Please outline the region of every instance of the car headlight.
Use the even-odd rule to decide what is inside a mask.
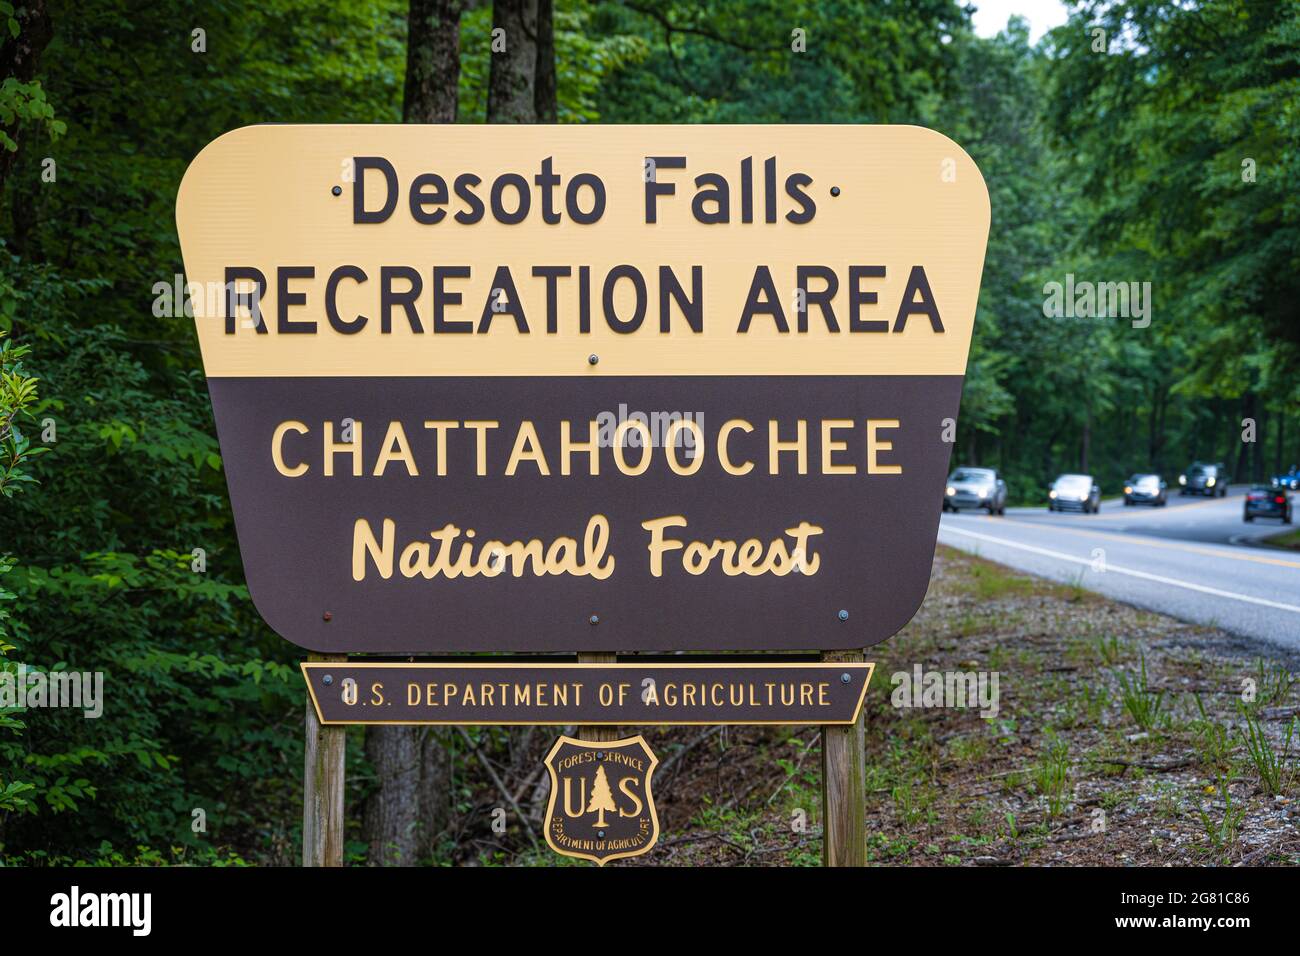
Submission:
[[[1208,478],[1206,483],[1208,487],[1214,487],[1216,479],[1212,477]]]
[[[988,489],[980,489],[979,493],[979,497],[982,499],[987,498],[990,493]]]
[[[956,489],[949,485],[946,489],[946,494],[949,496],[954,496],[956,493]]]
[[[1126,494],[1131,494],[1133,490],[1131,486],[1125,486],[1124,490]]]
[[[1055,489],[1051,489],[1053,490],[1049,490],[1049,498],[1054,499],[1057,497],[1057,493]]]
[[[1180,475],[1178,480],[1180,485],[1185,485],[1187,480],[1185,475]]]

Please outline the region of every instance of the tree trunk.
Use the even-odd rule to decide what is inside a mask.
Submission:
[[[532,123],[537,121],[535,81],[538,55],[538,0],[496,0],[493,4],[493,24],[486,121],[490,123]]]
[[[462,0],[410,0],[408,15],[408,49],[404,88],[403,123],[455,123],[457,118],[459,75],[459,22],[463,7]]]
[[[1151,408],[1147,416],[1147,457],[1148,467],[1160,472],[1160,433],[1161,422],[1160,407],[1163,400],[1164,389],[1161,388],[1162,382],[1157,380],[1151,391]]]
[[[1152,455],[1152,465],[1159,473],[1164,474],[1167,466],[1167,457],[1165,453],[1166,439],[1166,425],[1168,406],[1166,397],[1167,391],[1163,388],[1159,390],[1158,403],[1158,410]]]
[[[1232,454],[1233,444],[1228,445],[1229,453],[1225,463],[1229,466],[1232,483],[1240,483],[1248,451],[1248,444],[1242,440],[1245,426],[1240,423],[1249,418],[1249,396],[1243,396],[1231,433],[1236,439],[1235,445],[1236,449],[1235,462]]]
[[[554,40],[553,12],[554,0],[537,0],[537,34],[534,102],[536,123],[556,123],[558,119],[557,80],[557,69]]]
[[[28,0],[15,6],[14,19],[19,27],[16,38],[4,23],[0,23],[0,84],[13,77],[18,83],[30,83],[35,77],[40,56],[53,37],[52,21],[45,0]],[[8,238],[11,251],[23,255],[36,220],[35,202],[37,186],[12,189],[11,234]],[[20,148],[13,151],[0,149],[0,204],[4,200],[6,183],[16,164],[22,143],[19,123],[15,120],[0,127]]]
[[[1284,404],[1278,411],[1276,447],[1275,459],[1276,457],[1275,469],[1277,473],[1281,473],[1287,468],[1284,464],[1285,446],[1286,407]]]
[[[0,84],[13,77],[18,83],[30,83],[35,76],[40,55],[53,37],[52,24],[45,0],[27,0],[16,5],[13,16],[18,28],[17,36],[13,36],[7,24],[0,27],[0,76]],[[16,151],[0,150],[0,191],[3,191],[6,179],[15,162]],[[4,132],[16,142],[20,142],[18,124],[14,121],[3,125]]]
[[[1265,427],[1269,420],[1266,403],[1254,401],[1252,403],[1257,409],[1257,426],[1256,441],[1252,444],[1251,453],[1250,474],[1247,481],[1258,482],[1263,480],[1264,462],[1264,453],[1263,448],[1266,438],[1266,431]]]
[[[1080,448],[1080,472],[1087,474],[1089,469],[1089,460],[1091,433],[1091,428],[1090,409],[1085,404],[1084,417],[1082,428]]]
[[[376,775],[377,785],[366,804],[363,825],[363,837],[368,845],[367,863],[374,866],[415,864],[420,855],[421,829],[419,816],[421,773],[418,727],[373,725],[367,727],[365,753]]]
[[[441,728],[373,725],[366,728],[365,752],[377,778],[375,788],[365,804],[362,834],[368,845],[367,858],[369,865],[411,865],[432,853],[436,839],[446,826],[450,816],[450,759],[448,730]],[[462,0],[410,0],[408,15],[408,51],[403,104],[404,123],[455,122],[459,84],[459,21],[463,7]]]
[[[431,855],[435,850],[438,838],[448,828],[452,818],[453,763],[455,727],[420,727],[407,729],[417,731],[421,772],[421,785],[417,810],[420,819],[424,821],[419,848],[422,854]]]

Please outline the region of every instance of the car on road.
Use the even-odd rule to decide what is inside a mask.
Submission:
[[[1257,517],[1278,518],[1285,524],[1292,524],[1292,503],[1289,495],[1285,489],[1271,487],[1260,484],[1249,489],[1245,497],[1244,512],[1244,521],[1250,523]]]
[[[1051,485],[1048,492],[1049,502],[1048,511],[1060,511],[1077,508],[1084,513],[1097,513],[1100,505],[1100,489],[1091,475],[1081,474],[1062,474]]]
[[[959,467],[948,478],[943,505],[943,511],[958,511],[962,508],[983,508],[991,515],[1001,515],[1005,513],[1007,494],[1007,485],[995,469],[972,467]]]
[[[1294,491],[1300,490],[1300,468],[1293,464],[1287,473],[1277,475],[1273,477],[1271,483],[1273,487],[1287,489]]]
[[[1195,462],[1179,477],[1180,495],[1198,494],[1213,497],[1222,497],[1227,495],[1228,477],[1226,466],[1222,463],[1211,463]]]
[[[1158,474],[1140,473],[1132,475],[1125,484],[1124,493],[1124,506],[1131,506],[1141,503],[1150,504],[1163,507],[1167,504],[1166,483]]]

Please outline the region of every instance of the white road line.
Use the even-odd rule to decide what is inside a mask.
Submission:
[[[1300,606],[1253,597],[1137,570],[1124,568],[1107,562],[1105,566],[1106,572],[1113,572],[1253,604],[1292,612],[1300,614]],[[1060,560],[1091,567],[1094,561],[1090,558],[1081,558],[1051,550],[1023,544],[946,525],[943,530]]]
[[[1091,537],[1122,542],[1126,544],[1209,556],[1225,560],[1242,561],[1300,569],[1300,562],[1279,557],[1266,557],[1260,548],[1231,547],[1216,543],[1203,544],[1146,535],[1122,535],[1113,529],[1099,530],[1095,528],[1067,527],[1060,525],[1046,525],[1013,518],[1007,518],[994,523],[1006,526],[1015,525],[1039,529],[1052,528],[1059,534]]]

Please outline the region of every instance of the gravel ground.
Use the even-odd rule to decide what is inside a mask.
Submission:
[[[1286,751],[1286,736],[1300,709],[1300,688],[1292,681],[1300,662],[1274,647],[1113,602],[1082,589],[1042,581],[954,550],[940,548],[927,600],[910,626],[871,655],[879,664],[866,705],[868,834],[871,862],[886,865],[1295,865],[1300,862],[1300,804],[1296,778],[1299,738]],[[662,759],[654,784],[664,834],[650,855],[613,865],[814,865],[820,862],[819,746],[817,728],[649,729],[647,737]],[[999,710],[990,720],[969,707],[894,707],[894,672],[931,671],[998,672]],[[556,864],[546,850],[513,857],[514,862]]]

